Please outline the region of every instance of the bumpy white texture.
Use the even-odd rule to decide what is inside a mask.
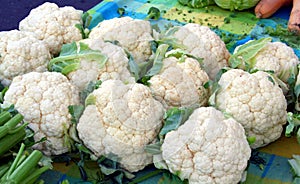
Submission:
[[[16,30],[12,30],[10,31],[6,31],[0,32],[0,80],[3,85],[9,86],[13,78],[19,75],[34,71],[38,72],[42,72],[47,71],[47,64],[51,57],[49,50],[43,42],[39,40],[31,33],[24,32]]]
[[[228,61],[230,54],[226,47],[225,43],[221,39],[219,36],[208,27],[193,23],[189,23],[179,28],[179,30],[174,33],[174,38],[176,38],[179,43],[184,45],[187,52],[195,56],[203,59],[203,68],[207,73],[211,79],[214,79],[219,70],[224,67],[228,66]]]
[[[202,106],[207,104],[208,98],[208,90],[204,88],[204,84],[209,80],[207,73],[201,69],[200,63],[195,59],[186,57],[184,62],[179,62],[176,57],[168,57],[163,60],[163,66],[160,72],[149,79],[150,86],[149,86],[153,93],[155,98],[163,104],[165,108],[178,107],[185,107],[189,106],[198,105]]]
[[[139,63],[147,61],[152,54],[150,41],[154,40],[152,36],[152,29],[149,21],[134,19],[130,17],[123,17],[119,18],[115,18],[107,20],[102,21],[95,27],[91,31],[88,38],[95,39],[100,38],[104,40],[114,41],[118,41],[121,47],[129,51],[129,53],[134,57],[135,62]]]
[[[82,39],[82,35],[80,30],[74,26],[77,24],[83,24],[81,16],[82,16],[83,10],[78,10],[73,7],[69,6],[62,7],[58,7],[55,3],[45,2],[45,3],[31,10],[28,16],[21,20],[19,24],[19,30],[23,31],[27,31],[36,33],[38,39],[43,40],[48,47],[51,54],[55,55],[59,53],[61,48],[63,44],[72,42],[77,41]]]
[[[81,59],[79,69],[76,70],[68,74],[67,76],[73,84],[79,88],[79,90],[83,90],[90,81],[100,80],[103,81],[110,79],[117,79],[127,83],[132,83],[136,81],[131,75],[128,69],[128,59],[127,55],[124,50],[120,47],[109,42],[105,42],[100,39],[83,39],[85,40],[79,41],[88,45],[90,49],[95,50],[101,51],[102,54],[107,55],[108,59],[105,65],[101,68],[98,61],[94,60],[94,61],[87,60],[84,58]]]
[[[159,130],[162,125],[162,121],[164,113],[164,108],[160,103],[153,98],[151,92],[148,87],[138,83],[132,84],[125,84],[119,80],[107,80],[102,83],[100,87],[91,93],[86,99],[95,99],[95,104],[87,105],[79,121],[77,128],[79,137],[88,148],[97,156],[105,155],[109,157],[112,154],[117,156],[122,167],[131,172],[139,171],[147,165],[152,163],[152,156],[145,152],[145,146],[155,140]]]
[[[178,175],[182,179],[188,179],[190,184],[233,184],[239,182],[246,167],[251,154],[251,150],[247,141],[243,127],[232,118],[226,119],[220,110],[219,111],[212,107],[200,107],[193,112],[187,121],[176,130],[167,133],[161,148],[162,152],[162,157],[171,172]]]
[[[251,144],[252,149],[264,146],[278,139],[282,132],[283,128],[282,126],[286,123],[287,105],[284,94],[280,88],[266,72],[261,71],[251,74],[239,69],[232,69],[222,75],[219,81],[220,89],[216,95],[216,105],[218,109],[226,112],[233,116],[245,129],[247,136],[256,138],[255,143]]]
[[[37,72],[31,72],[26,74],[15,77],[12,82],[4,98],[4,104],[14,104],[16,109],[24,116],[24,121],[29,122],[29,126],[35,133],[34,138],[37,141],[44,137],[48,138],[45,142],[39,143],[33,146],[34,149],[40,150],[47,155],[58,155],[68,151],[68,147],[64,140],[65,136],[65,131],[70,127],[71,121],[71,116],[68,110],[68,106],[73,105],[79,105],[79,92],[68,80],[63,74],[55,72],[45,72],[41,73]]]
[[[274,71],[274,74],[280,79],[284,82],[287,82],[288,78],[289,78],[291,73],[296,67],[299,63],[299,60],[297,56],[294,52],[292,48],[281,42],[271,42],[266,44],[266,45],[262,50],[258,52],[254,58],[255,62],[254,60],[255,65],[253,67],[254,69]]]

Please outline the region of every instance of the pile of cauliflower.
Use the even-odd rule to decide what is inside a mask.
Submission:
[[[95,27],[91,29],[86,39],[78,27],[83,27],[83,12],[72,7],[59,7],[53,3],[44,3],[31,11],[29,15],[20,22],[18,30],[0,32],[0,83],[7,88],[2,106],[13,105],[22,114],[30,129],[34,131],[34,138],[38,143],[32,148],[40,150],[46,155],[59,155],[71,151],[73,141],[81,143],[97,158],[104,156],[118,162],[123,169],[129,172],[138,172],[154,162],[154,155],[147,151],[147,146],[160,142],[159,162],[164,162],[167,170],[190,183],[213,183],[232,184],[240,181],[250,158],[251,150],[265,146],[281,137],[286,120],[288,106],[283,87],[289,87],[288,81],[292,75],[297,75],[299,60],[291,48],[283,43],[266,40],[249,42],[237,48],[231,55],[220,37],[208,27],[192,23],[181,26],[176,26],[160,32],[155,31],[149,20],[140,20],[127,17],[120,17],[102,21]],[[180,126],[169,131],[162,137],[158,135],[166,123],[165,115],[173,108],[191,108],[193,112]],[[83,110],[75,123],[69,109],[74,106],[82,106]],[[70,135],[71,126],[76,128],[76,135]],[[173,45],[163,40],[172,40]],[[90,87],[97,82],[97,86]],[[152,49],[155,42],[156,48]]]

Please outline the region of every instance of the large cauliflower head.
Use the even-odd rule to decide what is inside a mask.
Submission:
[[[104,81],[110,79],[114,79],[121,80],[126,83],[131,83],[135,82],[134,76],[133,78],[128,68],[128,64],[129,60],[124,50],[120,47],[109,42],[105,42],[100,39],[85,39],[79,42],[87,44],[90,49],[99,51],[107,57],[107,60],[104,66],[100,67],[99,61],[93,60],[88,59],[83,57],[80,61],[80,67],[74,71],[68,74],[67,76],[73,84],[77,86],[82,91],[90,81],[94,81],[99,80]]]
[[[69,6],[62,7],[58,7],[55,3],[45,2],[45,3],[31,10],[28,16],[21,20],[19,24],[19,30],[23,31],[27,31],[36,33],[38,39],[43,40],[50,49],[50,53],[54,55],[58,54],[60,50],[62,45],[66,43],[70,43],[74,41],[82,40],[82,34],[80,30],[74,25],[79,24],[83,24],[82,20],[82,16],[83,10],[78,10],[73,7]]]
[[[230,56],[230,54],[226,47],[225,43],[221,39],[219,36],[208,27],[193,23],[189,23],[185,25],[180,27],[179,27],[177,31],[171,36],[176,39],[178,43],[183,45],[185,50],[190,54],[199,58],[203,58],[203,68],[207,73],[211,79],[214,79],[219,70],[224,67],[229,65],[227,62]]]
[[[151,77],[149,81],[149,86],[153,93],[155,98],[163,104],[165,108],[176,107],[183,107],[192,106],[198,104],[201,106],[206,105],[208,100],[208,90],[203,85],[210,79],[205,71],[201,69],[200,63],[194,58],[186,57],[183,62],[180,62],[178,58],[174,57],[166,57],[163,61],[163,66],[159,73]]]
[[[233,116],[238,122],[242,124],[248,137],[255,137],[256,141],[251,146],[252,148],[256,148],[264,146],[276,140],[280,137],[283,129],[282,125],[286,124],[287,104],[282,90],[276,83],[268,73],[261,71],[251,74],[239,69],[231,69],[222,75],[218,83],[220,88],[216,95],[216,106],[218,109],[226,112]]]
[[[149,21],[144,20],[134,19],[130,17],[123,17],[119,18],[115,18],[107,20],[102,21],[95,27],[91,31],[88,38],[95,39],[100,38],[106,41],[117,41],[120,45],[122,47],[129,51],[129,52],[134,58],[135,62],[140,63],[146,61],[150,57],[152,53],[150,41],[154,40],[152,36],[152,29]]]
[[[297,65],[299,64],[299,60],[293,49],[284,43],[280,42],[271,42],[271,38],[266,38],[258,40],[252,40],[246,43],[235,48],[233,56],[229,60],[230,63],[235,60],[243,60],[237,67],[244,70],[252,69],[256,70],[269,71],[273,71],[276,76],[284,82],[287,83],[289,78],[293,73],[297,73]],[[252,52],[251,58],[245,58],[247,52]],[[255,54],[253,51],[253,47],[256,47],[257,51]]]
[[[71,116],[68,110],[68,106],[79,104],[79,93],[76,88],[72,85],[65,76],[60,73],[52,72],[45,72],[41,73],[35,72],[31,72],[26,74],[15,77],[4,97],[4,104],[14,104],[16,110],[24,116],[24,121],[29,122],[29,127],[35,132],[34,138],[37,142],[46,136],[47,140],[33,146],[33,148],[41,150],[45,155],[58,155],[66,152],[70,149],[65,141],[66,132],[70,126],[71,122]]]
[[[138,83],[130,84],[125,84],[119,80],[108,80],[103,82],[99,88],[94,91],[88,96],[86,101],[87,105],[82,115],[79,120],[77,127],[79,137],[88,148],[97,156],[104,155],[112,159],[109,155],[114,155],[118,157],[118,161],[124,169],[133,172],[143,169],[147,165],[152,163],[152,156],[145,151],[145,146],[151,143],[155,140],[159,130],[162,125],[162,121],[164,113],[164,109],[162,105],[152,97],[151,92],[148,87]]]
[[[242,174],[246,167],[249,157],[250,159],[251,150],[247,141],[243,127],[232,118],[225,118],[221,111],[219,111],[212,107],[200,107],[193,112],[187,121],[176,130],[167,133],[161,148],[162,152],[162,157],[171,173],[178,175],[182,179],[188,179],[190,184],[196,183],[211,184],[231,184],[238,183],[242,177]]]
[[[293,70],[297,69],[297,65],[299,64],[299,60],[297,56],[294,52],[292,48],[281,42],[270,42],[260,51],[256,54],[255,59],[256,63],[255,61],[254,69],[265,70],[269,70],[274,71],[275,75],[279,77],[282,81],[287,82],[288,79]]]
[[[6,31],[0,32],[0,80],[3,85],[8,86],[11,82],[14,77],[30,72],[34,71],[38,72],[42,72],[47,71],[47,64],[51,57],[49,50],[45,44],[41,41],[36,38],[32,33],[24,32],[16,30],[12,30],[10,31]]]

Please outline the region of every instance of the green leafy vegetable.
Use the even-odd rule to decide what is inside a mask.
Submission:
[[[88,84],[83,91],[80,92],[80,100],[83,104],[85,100],[88,95],[94,91],[94,90],[99,88],[102,83],[102,81],[100,80],[96,80],[98,81],[92,81],[88,83]]]
[[[125,9],[123,8],[119,8],[118,7],[117,12],[120,16],[121,18],[125,13]]]
[[[161,129],[159,134],[161,138],[163,136],[164,136],[169,132],[176,129],[185,122],[192,113],[194,110],[194,108],[185,107],[179,108],[175,107],[170,109],[165,113],[164,122],[163,128]]]
[[[105,64],[106,63],[108,58],[99,51],[90,49],[86,44],[80,42],[78,48],[78,46],[75,42],[63,45],[59,56],[49,61],[48,67],[49,71],[61,72],[62,74],[67,75],[71,72],[77,70],[80,66],[80,60],[84,59],[90,61],[95,61],[99,63],[99,67],[102,68]]]
[[[158,20],[160,17],[160,10],[158,8],[154,7],[150,7],[147,13],[147,15],[145,19],[146,20],[152,19],[153,20]]]
[[[228,0],[215,0],[215,3],[220,7],[224,9],[229,9],[230,11],[239,10],[243,10],[248,9],[253,7],[257,4],[259,0]]]
[[[111,177],[110,178],[113,182],[114,183],[122,184],[124,180],[128,179],[132,179],[136,176],[121,168],[119,164],[118,159],[117,157],[111,154],[106,157],[105,156],[101,156],[97,161],[98,164],[103,174],[104,174]]]
[[[88,11],[84,13],[83,12],[81,19],[82,17],[82,20],[83,24],[76,24],[75,27],[79,29],[82,35],[82,37],[83,39],[88,38],[90,31],[88,28],[89,27],[92,20],[92,16],[88,13]]]
[[[265,33],[272,37],[278,38],[280,41],[285,43],[291,47],[296,49],[300,49],[300,36],[295,33],[290,31],[289,32],[287,28],[282,26],[283,25],[277,24],[275,28],[274,28],[270,26],[264,28]]]
[[[285,131],[285,136],[290,137],[293,135],[296,135],[297,140],[300,145],[300,114],[295,114],[291,112],[288,112],[287,114],[287,118],[288,124]]]
[[[210,5],[214,5],[215,3],[215,1],[213,0],[178,0],[179,3],[185,6],[187,6],[193,8],[200,8],[205,7]]]

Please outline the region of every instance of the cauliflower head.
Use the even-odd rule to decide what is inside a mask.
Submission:
[[[66,132],[70,126],[71,122],[71,116],[68,110],[68,106],[79,104],[79,93],[76,87],[71,84],[65,76],[60,73],[54,72],[45,72],[41,73],[37,72],[32,72],[15,77],[4,97],[4,104],[14,104],[16,110],[24,116],[24,121],[29,122],[29,127],[35,132],[34,138],[37,142],[46,136],[47,140],[33,146],[34,149],[40,150],[47,155],[58,155],[69,151],[69,147],[65,141]]]
[[[229,65],[227,62],[230,56],[230,54],[226,47],[225,43],[221,39],[219,36],[208,27],[193,23],[189,23],[185,25],[180,27],[179,26],[177,31],[171,36],[176,39],[178,43],[184,46],[186,51],[190,54],[194,56],[199,58],[203,58],[203,68],[207,73],[211,79],[214,79],[219,70],[224,67]]]
[[[120,47],[109,42],[105,42],[100,39],[85,39],[79,42],[87,44],[90,49],[94,50],[98,50],[108,58],[104,66],[99,67],[99,62],[95,60],[90,61],[89,59],[84,58],[80,59],[80,65],[76,71],[70,72],[67,76],[71,82],[81,90],[83,90],[90,81],[94,81],[99,80],[104,81],[110,79],[115,79],[120,80],[126,83],[132,83],[136,81],[128,69],[128,64],[129,60],[124,50]]]
[[[200,107],[193,112],[185,123],[176,130],[167,133],[161,148],[162,153],[162,157],[171,173],[178,175],[182,180],[187,178],[190,184],[196,183],[211,184],[232,184],[237,183],[242,179],[242,174],[246,167],[251,154],[251,150],[246,138],[244,128],[232,118],[225,118],[222,112],[212,107]]]
[[[162,68],[159,73],[151,77],[152,78],[148,81],[150,85],[149,86],[152,91],[155,98],[163,104],[165,108],[178,107],[183,107],[192,106],[196,104],[203,106],[207,104],[208,98],[208,89],[204,88],[204,84],[210,79],[205,71],[201,69],[200,63],[196,59],[189,57],[185,57],[184,61],[180,62],[178,58],[174,57],[167,57],[162,60],[163,64]]]
[[[265,38],[257,40],[252,40],[246,43],[235,48],[234,52],[230,59],[229,58],[229,63],[235,65],[235,61],[238,68],[245,70],[253,69],[256,70],[269,71],[273,71],[276,76],[281,80],[286,83],[291,75],[293,73],[297,74],[297,65],[299,64],[299,60],[293,49],[284,43],[280,42],[271,42],[271,38]],[[247,55],[246,52],[251,53]]]
[[[10,31],[6,31],[0,32],[0,79],[1,83],[5,86],[9,86],[13,78],[19,75],[34,71],[38,72],[42,72],[47,71],[47,64],[51,57],[49,50],[45,44],[41,41],[36,38],[32,33],[24,32],[16,30],[12,30]]]
[[[150,41],[154,40],[152,36],[152,29],[149,21],[144,20],[134,19],[130,17],[123,17],[119,18],[115,18],[107,20],[102,21],[95,27],[91,31],[88,38],[95,39],[100,38],[106,41],[117,41],[121,47],[127,50],[134,58],[135,62],[140,63],[146,61],[150,57],[152,53]]]
[[[51,54],[56,55],[58,54],[60,50],[62,45],[66,43],[70,43],[74,41],[78,41],[82,39],[82,32],[74,25],[78,24],[83,25],[82,18],[83,10],[78,10],[71,6],[59,7],[54,3],[46,2],[45,3],[31,10],[28,16],[21,20],[19,24],[19,30],[24,31],[34,32],[37,36],[37,38],[44,41],[48,47]]]
[[[164,109],[161,103],[155,100],[152,96],[151,92],[148,87],[138,83],[130,84],[125,84],[119,80],[105,80],[98,89],[95,90],[87,97],[85,110],[79,120],[77,127],[79,137],[87,147],[98,157],[102,155],[112,159],[109,155],[114,155],[118,157],[118,161],[123,168],[131,172],[135,172],[142,169],[147,165],[152,163],[152,158],[151,154],[145,152],[145,145],[152,143],[155,139],[162,125],[162,121],[164,113]]]
[[[282,126],[286,123],[287,107],[287,103],[284,95],[281,89],[268,73],[261,71],[251,74],[240,69],[231,69],[222,75],[218,83],[220,87],[216,94],[216,108],[229,114],[239,122],[245,129],[247,137],[255,137],[255,142],[251,146],[252,148],[256,148],[264,146],[278,139],[282,132],[283,128]]]
[[[287,82],[288,79],[293,70],[297,69],[297,65],[299,64],[299,60],[297,56],[294,52],[292,48],[281,42],[270,42],[272,43],[268,43],[260,52],[259,51],[255,57],[256,63],[255,61],[254,69],[263,70],[269,70],[274,71],[275,75],[284,82],[288,83]]]

